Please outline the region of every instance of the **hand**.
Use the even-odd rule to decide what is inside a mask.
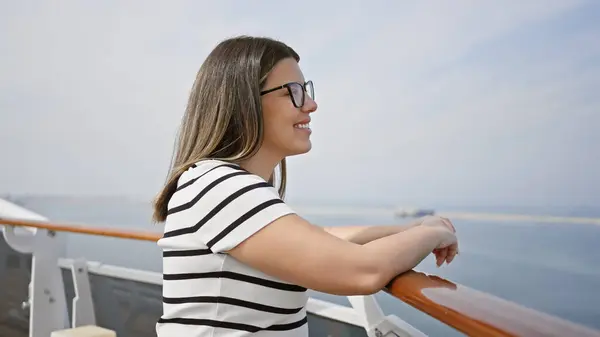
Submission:
[[[436,264],[439,268],[445,260],[448,265],[452,261],[458,253],[458,243],[455,235],[456,231],[455,228],[449,219],[437,216],[426,216],[421,220],[420,225],[442,228],[443,229],[449,231],[453,234],[451,238],[445,240],[451,240],[444,244],[444,240],[442,240],[442,244],[432,251],[436,257]]]
[[[439,268],[445,260],[447,264],[452,262],[455,257],[458,253],[458,241],[456,235],[447,228],[438,226],[434,228],[440,232],[440,242],[438,246],[432,252],[436,258],[436,264]]]
[[[455,228],[449,219],[443,217],[437,216],[426,216],[422,218],[421,218],[419,222],[419,225],[431,226],[435,227],[436,226],[440,226],[445,227],[449,229],[454,233],[456,232]]]

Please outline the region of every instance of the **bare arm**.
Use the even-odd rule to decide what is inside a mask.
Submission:
[[[391,225],[369,226],[341,226],[323,227],[325,231],[341,239],[361,245],[391,235],[399,233],[419,225],[422,219],[418,219],[409,223],[401,225]]]
[[[414,267],[445,240],[452,240],[455,236],[450,232],[441,228],[417,227],[360,245],[341,239],[325,231],[320,227],[311,224],[295,214],[291,214],[276,220],[247,239],[229,252],[231,256],[265,273],[289,282],[318,291],[339,295],[352,295],[371,294],[380,290],[395,276]]]

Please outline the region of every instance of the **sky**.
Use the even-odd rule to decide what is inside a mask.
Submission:
[[[592,205],[600,202],[600,39],[600,2],[575,0],[487,1],[345,1],[343,7],[334,2],[304,1],[289,6],[280,1],[71,1],[51,2],[41,1],[2,1],[0,5],[0,193],[70,195],[117,195],[151,200],[164,183],[172,153],[175,134],[196,72],[211,49],[222,39],[241,34],[269,36],[283,40],[299,52],[304,76],[314,81],[318,110],[312,115],[312,152],[289,159],[288,194],[291,201],[337,204],[344,203],[422,205]]]

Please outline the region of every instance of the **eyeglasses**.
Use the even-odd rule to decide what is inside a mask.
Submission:
[[[287,83],[281,86],[262,91],[260,93],[261,96],[278,90],[286,88],[291,98],[292,102],[296,108],[302,108],[305,102],[306,92],[314,101],[314,89],[313,82],[309,80],[304,85],[300,83],[296,82]]]

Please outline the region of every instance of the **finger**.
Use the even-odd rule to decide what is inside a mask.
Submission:
[[[448,249],[446,248],[440,250],[438,255],[436,257],[436,263],[439,268],[442,265],[446,258],[448,251]]]
[[[439,263],[440,258],[440,254],[442,249],[434,249],[432,253],[434,254],[436,261],[436,265],[440,264]]]
[[[443,217],[440,217],[440,218],[445,225],[449,228],[453,230],[455,233],[455,228],[451,221],[447,218]]]
[[[440,217],[442,221],[443,221],[445,225],[449,227],[449,228],[453,230],[453,232],[456,232],[456,230],[454,226],[450,220],[448,218]]]
[[[446,263],[449,264],[450,264],[455,257],[458,251],[458,244],[452,244],[454,245],[450,245],[447,250],[448,252],[446,259]]]

